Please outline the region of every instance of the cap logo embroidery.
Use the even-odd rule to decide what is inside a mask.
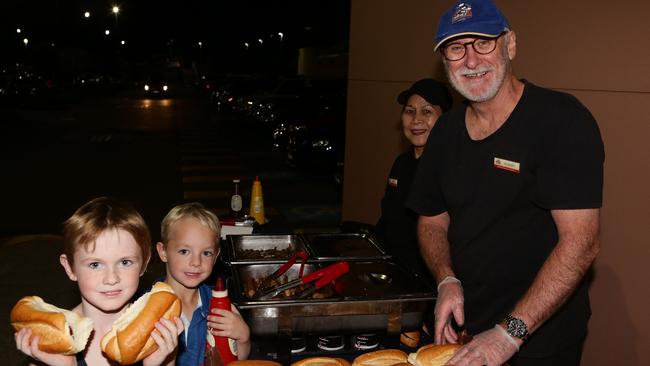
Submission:
[[[455,12],[452,18],[452,24],[462,21],[463,21],[472,17],[472,9],[471,5],[465,3],[461,3],[459,4],[458,4]]]

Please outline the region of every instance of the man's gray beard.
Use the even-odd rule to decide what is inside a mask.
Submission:
[[[498,92],[500,88],[503,83],[505,72],[499,79],[495,80],[485,92],[481,94],[473,94],[468,90],[464,89],[460,82],[450,76],[448,71],[448,78],[452,86],[455,90],[469,101],[478,103],[487,101],[493,98]]]

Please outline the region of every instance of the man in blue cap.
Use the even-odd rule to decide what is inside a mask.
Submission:
[[[512,65],[516,52],[516,36],[507,20],[491,0],[468,0],[457,3],[441,17],[436,37],[435,51],[441,54],[449,82],[467,101],[443,115],[432,130],[419,165],[407,205],[419,214],[418,233],[422,255],[439,285],[435,313],[435,343],[458,342],[457,327],[464,327],[475,338],[456,352],[449,363],[456,366],[473,365],[579,365],[590,312],[585,276],[599,250],[599,213],[602,202],[604,150],[598,126],[589,111],[573,96],[539,87],[514,75]]]

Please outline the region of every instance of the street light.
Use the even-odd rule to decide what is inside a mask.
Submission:
[[[104,33],[105,33],[106,36],[110,35],[110,30],[106,29]]]
[[[126,43],[125,39],[124,41],[123,39],[120,43],[122,44],[120,45],[125,45]]]
[[[24,38],[23,41],[24,45],[27,46],[29,42],[28,38]]]
[[[90,17],[90,13],[91,12],[88,11],[84,12],[84,16],[85,18],[89,18]]]
[[[17,28],[16,31],[16,33],[20,34],[21,32],[21,28]]]
[[[118,13],[120,12],[120,8],[116,5],[115,4],[112,8],[112,14],[113,12],[115,19],[115,23],[117,27],[118,17]]]

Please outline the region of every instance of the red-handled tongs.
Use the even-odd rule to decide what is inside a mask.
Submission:
[[[273,281],[281,276],[296,263],[298,259],[301,259],[301,263],[299,271],[298,277],[302,277],[304,269],[305,264],[308,258],[308,254],[304,251],[298,251],[292,256],[282,265],[275,271],[264,279],[260,284],[258,288],[257,292],[264,291],[272,287]]]
[[[317,290],[336,279],[343,274],[349,272],[349,264],[346,262],[339,262],[337,263],[308,274],[302,277],[271,289],[267,290],[255,295],[253,299],[256,300],[268,300],[289,289],[305,284],[310,284],[310,286],[303,290],[296,298],[305,298]]]
[[[334,266],[338,266],[334,270],[330,272],[326,275],[315,282],[311,283],[299,293],[294,297],[297,299],[303,299],[308,297],[324,286],[332,282],[342,275],[349,271],[349,266],[348,262],[339,262]]]

